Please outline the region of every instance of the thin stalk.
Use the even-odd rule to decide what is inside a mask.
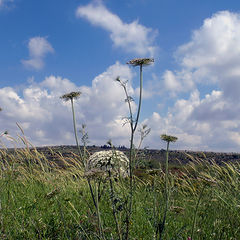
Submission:
[[[204,190],[207,185],[208,184],[204,184],[204,185],[199,195],[199,197],[195,208],[193,220],[191,234],[191,238],[189,238],[193,240],[194,232],[194,230],[196,223],[197,212],[199,207],[200,201],[203,195]]]
[[[126,97],[128,104],[129,111],[130,113],[130,121],[131,131],[133,131],[133,117],[131,105],[129,96],[125,85],[123,84],[122,84]]]
[[[126,219],[126,232],[125,239],[127,240],[129,236],[129,228],[130,222],[132,211],[132,201],[133,195],[132,197],[133,193],[133,182],[132,165],[133,148],[134,131],[131,131],[130,148],[129,164],[130,176],[130,194],[129,207]]]
[[[57,199],[56,199],[60,214],[61,219],[63,223],[64,230],[64,234],[67,239],[70,239],[69,235],[67,230],[66,223],[63,213],[61,206],[61,204],[59,200]]]
[[[156,190],[155,185],[156,187],[156,176],[154,176],[153,182],[153,186],[152,190],[154,199],[153,212],[154,226],[157,226],[157,220],[158,222],[157,218],[158,220],[157,213],[157,201]],[[152,237],[155,239],[157,239],[157,236],[155,231],[155,235]]]
[[[136,120],[134,125],[134,123],[131,108],[130,101],[128,101],[130,114],[130,123],[131,129],[130,148],[129,164],[130,180],[130,196],[129,207],[127,215],[126,224],[126,234],[125,239],[127,240],[129,237],[129,231],[130,221],[132,213],[133,195],[133,148],[134,134],[137,127],[140,114],[142,98],[143,79],[142,76],[142,63],[140,66],[140,85],[139,98],[137,115]],[[127,94],[127,98],[128,100],[128,95],[125,89],[126,96]]]
[[[96,204],[96,208],[97,212],[98,222],[99,233],[102,239],[105,239],[103,232],[100,213],[99,207],[98,196],[98,189],[96,183],[95,184],[95,188]]]
[[[140,86],[139,99],[138,110],[136,119],[134,129],[133,127],[134,132],[135,132],[138,122],[140,114],[141,107],[142,97],[143,80],[142,75],[142,63],[140,66]]]
[[[169,160],[168,158],[169,154],[169,146],[170,142],[174,142],[177,141],[178,138],[177,137],[164,134],[162,134],[161,137],[162,140],[166,142],[167,142],[166,158],[165,171],[165,207],[163,219],[162,222],[160,219],[156,230],[156,235],[157,237],[159,231],[159,240],[163,239],[162,238],[163,233],[165,228],[166,219],[168,210],[169,194],[169,188],[168,184],[169,176],[168,164]]]
[[[118,220],[117,218],[116,209],[114,202],[114,193],[113,184],[111,176],[111,172],[110,170],[108,171],[109,175],[109,176],[110,192],[111,190],[110,195],[110,196],[112,204],[112,209],[115,223],[116,227],[116,231],[118,235],[118,239],[121,240],[122,240],[121,232]]]
[[[126,63],[129,64],[133,66],[140,66],[140,86],[139,97],[137,114],[136,119],[134,122],[132,113],[131,109],[131,105],[130,103],[131,99],[128,96],[125,85],[121,82],[119,78],[115,80],[119,81],[124,88],[125,93],[127,97],[128,107],[129,105],[130,117],[131,135],[130,142],[130,147],[129,168],[130,177],[129,182],[129,191],[130,197],[129,202],[128,200],[129,205],[127,209],[126,224],[126,230],[125,239],[127,240],[129,237],[129,229],[130,221],[132,213],[133,195],[133,150],[134,134],[138,124],[140,114],[142,98],[143,80],[142,75],[142,71],[143,65],[148,65],[153,62],[154,62],[154,58],[135,58]]]
[[[75,139],[78,150],[80,156],[82,161],[83,161],[83,158],[79,144],[77,135],[76,124],[75,112],[73,102],[73,98],[71,98],[72,113],[73,115],[73,123],[74,129]]]
[[[165,173],[165,191],[166,203],[167,201],[166,208],[168,205],[168,173],[169,169],[168,171],[169,157],[169,142],[167,142],[167,146],[166,157],[166,164],[165,168],[166,166]]]
[[[162,222],[159,222],[157,229],[157,234],[159,231],[159,240],[163,239],[162,238],[162,235],[164,231],[166,220],[168,209],[169,196],[168,183],[168,169],[169,153],[169,142],[168,140],[167,145],[166,157],[165,170],[165,207],[164,214]]]
[[[89,187],[92,199],[96,210],[97,212],[97,205],[94,195],[91,183],[89,179],[87,179],[87,180]]]

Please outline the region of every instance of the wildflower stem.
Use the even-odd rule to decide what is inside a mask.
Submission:
[[[169,157],[169,142],[167,142],[167,146],[166,159],[166,164],[165,169],[166,167],[165,174],[165,189],[166,205],[166,209],[168,206],[168,173],[169,169],[168,171]]]
[[[118,235],[118,239],[121,240],[122,240],[121,232],[118,220],[117,218],[116,209],[114,202],[114,191],[112,179],[111,173],[110,169],[108,172],[109,176],[110,192],[111,190],[110,195],[110,196],[112,204],[112,208],[114,219],[116,226],[116,231]]]
[[[129,206],[129,210],[127,218],[126,237],[128,240],[130,221],[132,213],[133,195],[133,160],[134,134],[137,127],[140,114],[142,97],[143,80],[142,79],[142,64],[140,64],[140,85],[139,98],[137,116],[134,124],[131,108],[130,101],[128,101],[130,114],[130,125],[131,129],[130,148],[129,166],[130,178],[130,195]]]
[[[140,66],[140,82],[139,99],[136,120],[133,119],[133,117],[130,100],[131,102],[131,100],[128,95],[125,84],[121,83],[120,79],[118,78],[117,77],[117,81],[119,81],[123,87],[126,95],[126,100],[128,103],[129,110],[130,114],[130,126],[131,130],[130,145],[129,167],[129,198],[130,198],[128,202],[129,204],[126,216],[126,229],[125,240],[129,239],[129,232],[130,222],[132,214],[133,196],[133,158],[134,138],[134,134],[138,124],[140,114],[142,98],[143,80],[142,73],[142,69],[143,65],[148,65],[155,61],[153,60],[155,59],[147,58],[137,58],[130,61],[126,63],[129,64],[133,66]]]
[[[128,104],[129,111],[130,115],[130,123],[131,131],[133,131],[133,117],[131,105],[129,98],[128,91],[127,93],[126,85],[122,84],[126,97]]]
[[[73,98],[69,99],[71,100],[72,111],[73,117],[73,123],[74,129],[75,139],[77,146],[80,157],[83,162],[83,158],[79,144],[77,135],[76,124],[75,111],[74,109]]]
[[[97,204],[94,196],[93,189],[91,183],[89,179],[87,179],[88,184],[90,191],[93,202],[96,210],[97,210]]]
[[[64,100],[64,101],[68,101],[70,100],[71,102],[73,118],[73,122],[75,138],[78,150],[81,160],[81,161],[84,167],[84,162],[82,161],[84,161],[81,151],[78,141],[76,126],[75,110],[74,109],[73,99],[78,99],[80,97],[81,93],[82,92],[70,92],[72,93],[68,93],[61,96],[60,98]]]
[[[163,220],[161,224],[161,229],[159,229],[160,233],[159,234],[159,240],[163,239],[162,238],[162,236],[164,229],[166,220],[168,208],[169,197],[168,182],[168,170],[169,172],[168,168],[169,154],[169,142],[167,142],[166,160],[165,167],[165,208],[164,213]]]
[[[161,139],[166,142],[167,142],[166,155],[165,172],[165,208],[164,213],[163,220],[158,223],[156,231],[156,235],[157,237],[159,231],[159,240],[163,239],[162,238],[163,232],[164,232],[167,215],[168,210],[169,198],[169,185],[168,187],[169,176],[168,178],[169,174],[168,166],[169,160],[169,146],[170,142],[174,142],[177,141],[177,137],[172,136],[164,134],[162,136],[161,134]]]
[[[96,204],[96,208],[97,212],[98,222],[99,233],[101,237],[101,239],[105,239],[103,232],[102,224],[101,219],[99,205],[98,192],[99,190],[95,182],[95,188]]]
[[[141,108],[142,96],[143,81],[142,74],[142,67],[143,67],[141,63],[140,68],[140,86],[139,99],[138,110],[136,119],[134,128],[133,129],[134,133],[137,127],[138,122]]]

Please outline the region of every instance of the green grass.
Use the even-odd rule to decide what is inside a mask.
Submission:
[[[99,239],[98,219],[89,190],[87,181],[79,164],[69,164],[65,170],[49,164],[45,157],[36,151],[31,151],[23,149],[8,154],[4,149],[0,153],[0,239]],[[240,164],[226,164],[219,166],[213,162],[201,161],[194,161],[185,166],[179,166],[179,172],[176,165],[172,172],[170,166],[169,185],[169,206],[163,239],[186,239],[191,236],[193,229],[193,239],[217,239],[240,239]],[[130,239],[154,239],[157,221],[163,216],[165,204],[165,180],[164,171],[146,172],[134,177],[133,211],[130,226]],[[118,239],[111,205],[109,180],[97,178],[91,180],[93,187],[101,181],[99,189],[101,193],[99,201],[100,216],[102,223],[104,239]],[[118,179],[114,184],[114,196],[120,228],[123,229],[126,211],[124,210],[127,197],[128,179]],[[77,160],[72,159],[72,163]],[[194,216],[195,224],[193,228]]]

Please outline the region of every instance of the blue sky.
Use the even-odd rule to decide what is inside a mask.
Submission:
[[[239,152],[240,146],[240,69],[240,3],[236,0],[229,1],[177,0],[104,0],[100,1],[50,0],[33,1],[27,0],[0,0],[0,106],[3,110],[0,114],[1,132],[8,130],[10,136],[16,137],[20,132],[16,125],[16,121],[21,125],[29,141],[37,146],[46,145],[74,144],[70,104],[63,102],[58,98],[63,94],[72,91],[81,91],[82,95],[76,102],[78,129],[82,123],[86,124],[91,144],[103,145],[111,138],[115,145],[129,145],[129,129],[127,125],[122,126],[122,118],[129,115],[125,101],[123,89],[113,80],[118,76],[128,81],[128,90],[135,100],[134,109],[137,102],[139,74],[138,69],[125,65],[128,60],[138,57],[154,57],[155,64],[144,68],[144,96],[140,124],[147,124],[152,130],[142,145],[152,148],[163,148],[165,144],[160,141],[160,135],[164,133],[177,136],[179,140],[173,145],[175,149]],[[2,136],[1,141],[8,146],[12,145],[8,136]],[[140,138],[136,135],[136,144]]]

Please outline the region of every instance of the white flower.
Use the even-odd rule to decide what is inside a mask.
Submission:
[[[122,152],[117,150],[110,150],[108,151],[102,151],[96,152],[92,155],[90,157],[88,160],[87,165],[87,169],[85,170],[89,171],[92,169],[99,169],[103,171],[110,171],[111,173],[112,174],[125,177],[128,176],[128,172],[129,160],[126,155]]]

